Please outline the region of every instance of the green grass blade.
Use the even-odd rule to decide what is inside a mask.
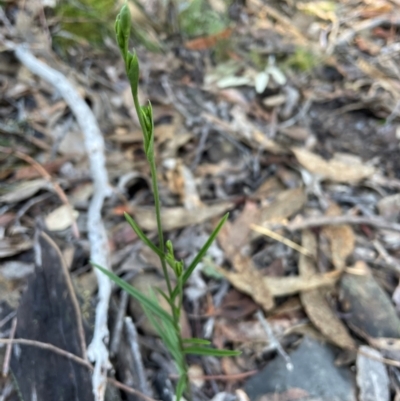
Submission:
[[[181,376],[177,384],[176,391],[176,401],[180,401],[182,397],[185,390],[186,390],[187,384],[186,376]]]
[[[125,212],[124,215],[125,218],[135,232],[142,241],[155,253],[161,258],[165,257],[162,251],[147,237],[129,214]]]
[[[212,233],[195,258],[183,274],[182,285],[184,285],[198,264],[203,258],[214,241],[217,236],[223,225],[229,217],[229,213],[226,213]],[[173,299],[175,299],[179,290],[178,286],[174,290],[171,297]]]
[[[143,307],[145,307],[157,316],[164,321],[165,320],[173,324],[171,316],[154,301],[150,299],[126,282],[112,272],[92,262],[90,263],[97,268],[105,274],[121,288],[126,291],[130,295],[139,301]]]
[[[210,345],[211,343],[211,341],[205,339],[195,338],[186,338],[182,340],[184,344],[188,344],[203,345]]]
[[[190,346],[192,347],[188,347],[184,348],[184,353],[187,354],[197,355],[210,356],[220,357],[233,356],[237,356],[241,354],[241,352],[239,351],[226,350],[222,350],[214,348],[195,346]]]

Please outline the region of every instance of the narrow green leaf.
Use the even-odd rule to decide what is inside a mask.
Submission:
[[[139,74],[139,63],[136,52],[130,53],[132,52],[127,51],[125,57],[126,74],[127,74],[130,83],[132,94],[134,98],[137,98],[138,94]]]
[[[176,335],[173,334],[174,330],[170,322],[165,321],[159,322],[157,320],[149,310],[145,307],[142,307],[145,313],[150,322],[156,330],[163,342],[175,361],[179,361],[181,357],[181,353]]]
[[[183,338],[183,343],[186,344],[207,345],[210,345],[211,343],[211,341],[205,339],[197,338],[185,338],[184,340]]]
[[[126,3],[121,9],[120,13],[117,16],[115,24],[115,31],[119,47],[124,58],[125,58],[128,50],[128,45],[131,27],[131,16],[129,8]]]
[[[205,255],[210,247],[217,236],[223,225],[229,217],[229,213],[226,213],[212,233],[195,258],[183,274],[183,278],[182,285],[184,285],[198,264],[202,259]],[[171,298],[174,300],[179,290],[177,286],[174,290]]]
[[[166,301],[170,306],[171,302],[167,294],[159,288],[158,289],[157,287],[153,289],[158,292]]]
[[[143,307],[147,307],[146,308],[164,321],[165,320],[169,322],[173,325],[173,322],[171,316],[155,302],[147,297],[129,284],[116,275],[112,272],[92,262],[90,263],[97,268],[105,274],[121,288],[126,291],[130,295],[139,301]]]
[[[147,105],[141,106],[140,111],[142,115],[144,126],[142,127],[145,131],[144,142],[144,147],[147,158],[149,163],[154,156],[154,129],[153,108],[149,100]]]
[[[176,401],[180,401],[187,386],[187,381],[186,376],[181,376],[177,384],[176,391]]]
[[[231,356],[237,356],[241,354],[241,352],[239,351],[226,350],[222,350],[214,348],[203,347],[197,346],[190,346],[192,347],[188,347],[184,348],[184,353],[187,354],[197,355],[210,356],[220,357]]]
[[[147,237],[129,214],[125,212],[124,215],[125,218],[135,232],[142,241],[143,242],[155,253],[161,258],[164,258],[164,255],[158,247]]]

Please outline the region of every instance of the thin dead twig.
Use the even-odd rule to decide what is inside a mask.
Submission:
[[[125,324],[125,328],[126,332],[129,342],[131,350],[134,363],[139,380],[140,391],[147,395],[151,395],[150,389],[148,385],[139,346],[138,341],[138,336],[136,328],[131,318],[126,316],[124,320]]]
[[[382,15],[378,17],[366,20],[353,25],[353,26],[342,33],[337,39],[334,46],[342,45],[347,43],[353,39],[360,31],[365,30],[370,30],[386,24],[397,26],[400,26],[400,17],[392,14],[388,14],[386,15]]]
[[[286,367],[289,371],[293,370],[293,365],[289,356],[283,348],[279,341],[276,338],[269,323],[260,309],[256,313],[257,318],[261,324],[264,330],[267,335],[271,348],[277,351],[280,356],[284,359],[286,363]]]
[[[227,381],[235,381],[242,380],[248,377],[255,375],[259,371],[257,370],[251,370],[253,371],[249,371],[241,373],[234,374],[220,375],[208,375],[194,376],[195,379],[198,379],[208,381],[214,380]],[[172,379],[178,380],[180,376],[176,375],[170,375],[168,376]]]
[[[120,343],[124,319],[129,298],[129,294],[123,290],[121,293],[119,307],[118,305],[118,310],[114,327],[112,334],[112,338],[110,346],[110,355],[115,356],[118,351]]]
[[[303,247],[283,236],[265,227],[254,224],[250,224],[250,228],[255,231],[271,238],[282,243],[287,246],[293,249],[306,256],[313,256],[311,252],[307,249]]]
[[[109,249],[106,231],[102,220],[101,211],[105,198],[111,194],[107,171],[105,167],[104,140],[94,115],[87,103],[82,99],[78,92],[64,75],[40,61],[31,53],[26,45],[15,45],[3,39],[2,42],[9,48],[14,51],[16,57],[29,71],[43,79],[57,89],[73,113],[84,136],[84,141],[89,160],[91,173],[94,183],[94,191],[88,212],[88,233],[91,251],[91,260],[97,264],[109,269],[110,264]],[[96,401],[104,401],[107,371],[111,366],[106,345],[109,339],[109,332],[107,324],[109,301],[111,294],[111,283],[109,278],[96,269],[96,274],[98,281],[98,298],[93,339],[88,348],[88,357],[95,362],[95,366],[92,379],[94,396]]]
[[[307,229],[313,227],[317,227],[327,225],[339,225],[348,224],[357,225],[362,224],[372,226],[377,228],[389,230],[394,231],[400,231],[400,224],[392,223],[378,217],[375,217],[343,215],[344,216],[321,216],[302,219],[301,221],[295,221],[285,226],[289,231],[295,231]]]
[[[11,357],[12,343],[8,343],[4,359],[3,370],[3,377],[7,377],[9,369],[10,357]],[[17,318],[15,317],[12,322],[9,338],[11,340],[15,339],[14,338],[17,325]]]

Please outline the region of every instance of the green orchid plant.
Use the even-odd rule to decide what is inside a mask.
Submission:
[[[125,63],[126,71],[130,84],[135,107],[143,135],[144,149],[146,157],[150,167],[155,204],[155,210],[158,232],[158,246],[151,241],[136,223],[131,216],[125,214],[126,219],[139,238],[160,258],[164,277],[166,282],[167,293],[158,288],[153,289],[166,300],[170,310],[167,311],[160,306],[154,292],[150,296],[146,296],[110,271],[100,266],[93,264],[120,287],[127,292],[140,303],[145,313],[175,361],[179,373],[179,377],[176,387],[176,400],[180,401],[184,394],[190,401],[191,395],[186,356],[193,355],[214,356],[218,357],[229,356],[238,356],[240,352],[213,348],[210,341],[198,338],[182,338],[180,323],[183,299],[183,288],[196,267],[205,255],[228,217],[228,213],[223,217],[206,242],[189,266],[185,266],[183,261],[175,259],[173,244],[169,240],[164,244],[163,230],[161,219],[161,205],[158,188],[154,146],[154,123],[151,103],[141,106],[138,98],[139,64],[136,53],[128,51],[131,25],[131,15],[128,7],[125,3],[116,19],[115,28],[118,45]],[[169,269],[174,273],[174,280],[170,280]]]

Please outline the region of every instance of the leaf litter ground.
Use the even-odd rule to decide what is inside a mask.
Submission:
[[[260,399],[267,400],[320,399],[330,401],[345,394],[366,401],[372,391],[380,401],[399,395],[398,375],[400,241],[398,192],[400,188],[399,141],[399,5],[398,1],[360,2],[265,3],[259,0],[227,4],[213,0],[206,4],[208,21],[197,19],[200,1],[179,16],[181,31],[173,18],[166,20],[162,2],[145,2],[131,13],[139,32],[134,41],[142,64],[141,100],[150,99],[154,107],[157,160],[167,237],[174,240],[178,256],[189,264],[223,214],[230,211],[231,218],[185,289],[185,311],[181,324],[185,335],[211,339],[215,347],[242,350],[242,356],[218,361],[208,357],[189,358],[196,400]],[[102,209],[114,271],[143,292],[160,283],[160,263],[142,246],[122,216],[128,211],[151,237],[155,234],[155,218],[152,208],[151,186],[129,88],[116,47],[106,28],[100,47],[68,32],[68,20],[51,3],[8,1],[0,4],[0,182],[0,340],[26,338],[54,345],[85,359],[79,344],[90,342],[94,325],[97,282],[89,263],[89,244],[87,234],[88,204],[94,191],[81,131],[63,98],[54,89],[19,63],[6,43],[28,43],[35,55],[68,78],[93,110],[106,142],[106,164],[113,193]],[[171,399],[170,381],[176,377],[175,369],[137,304],[114,290],[109,309],[110,351],[116,380],[155,399]],[[7,346],[0,348],[0,359],[7,375],[0,383],[4,399],[31,393],[30,383],[36,383],[42,398],[62,399],[58,392],[63,387],[81,399],[86,394],[90,371],[55,354],[47,369],[35,373],[29,363],[17,363],[32,353],[38,367],[52,352],[15,345],[10,356]],[[39,247],[44,258],[55,258],[60,249],[73,282],[73,289],[64,283],[62,266],[54,261],[53,272],[41,269],[36,259]],[[46,318],[59,323],[69,339],[65,344],[50,330],[26,331]],[[135,399],[139,396],[111,386],[105,399]],[[131,316],[138,332],[136,355],[124,317]],[[312,350],[314,370],[307,371],[307,347]],[[75,376],[80,369],[79,380],[64,381],[66,368]],[[42,241],[36,233],[44,229],[53,242]],[[79,302],[80,317],[74,318],[74,292]],[[143,386],[139,361],[150,386]],[[52,388],[43,388],[43,381],[51,376]],[[288,371],[285,355],[291,359],[294,371]],[[309,372],[301,381],[295,370]],[[190,31],[190,25],[197,23],[203,30]],[[54,283],[40,279],[50,273]],[[57,299],[51,291],[66,295]],[[82,341],[81,322],[85,333]]]

